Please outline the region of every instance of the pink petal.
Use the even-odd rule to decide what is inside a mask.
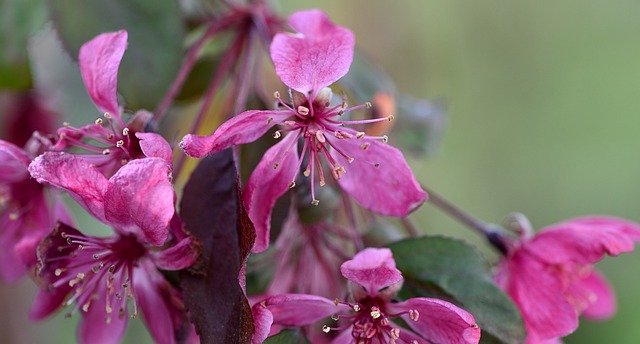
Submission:
[[[97,219],[106,223],[104,208],[104,196],[107,190],[108,182],[104,176],[87,161],[74,155],[61,152],[47,152],[35,159],[29,166],[29,171],[32,177],[41,183],[47,183],[59,188],[63,189],[69,192],[70,196],[75,200]]]
[[[577,282],[579,288],[589,292],[588,307],[583,311],[582,315],[593,320],[604,320],[613,316],[616,310],[616,305],[615,294],[612,288],[604,277],[596,270],[592,269],[590,274],[583,279]]]
[[[28,171],[26,169],[31,161],[31,157],[23,150],[13,144],[0,139],[0,182],[5,183],[10,183],[19,181],[28,178]]]
[[[96,37],[82,46],[79,53],[79,61],[81,73],[84,83],[89,95],[98,109],[102,112],[108,112],[116,116],[120,115],[119,107],[117,99],[117,78],[119,66],[127,44],[127,32],[123,30],[117,32],[101,34]]]
[[[179,270],[184,269],[192,265],[196,260],[199,253],[197,245],[188,237],[183,239],[174,245],[166,249],[159,252],[152,252],[154,262],[160,269],[167,270]]]
[[[174,319],[186,318],[186,313],[178,307],[182,306],[182,302],[177,293],[152,264],[148,262],[141,264],[140,268],[135,270],[134,287],[137,302],[143,318],[152,337],[155,343],[168,344],[172,344],[177,343],[176,338],[176,326],[181,324],[174,324]]]
[[[526,244],[526,249],[540,259],[549,263],[562,264],[569,262],[582,263],[594,263],[600,260],[607,254],[614,256],[621,253],[633,251],[634,247],[634,239],[640,232],[640,225],[622,219],[603,217],[587,217],[574,219],[547,227],[540,232]]]
[[[107,290],[101,288],[98,298],[93,300],[87,312],[83,312],[78,327],[78,342],[82,344],[91,344],[98,343],[102,344],[119,343],[125,332],[128,318],[129,317],[126,311],[121,318],[118,314],[121,301],[112,296],[111,306],[114,311],[109,315],[110,321],[106,321],[107,314],[105,309]]]
[[[256,229],[256,238],[252,253],[258,253],[266,250],[269,244],[269,239],[271,216],[271,212],[278,198],[288,190],[290,182],[295,179],[299,157],[297,151],[297,135],[288,134],[282,140],[267,151],[247,181],[243,198],[248,214]]]
[[[337,305],[331,300],[319,296],[303,294],[283,294],[270,297],[259,303],[270,311],[273,317],[273,324],[275,324],[292,327],[297,327],[309,325],[342,311],[346,311],[350,310],[349,306],[342,304]]]
[[[332,137],[328,137],[332,144],[350,157],[355,158],[351,164],[347,159],[333,149],[331,155],[347,170],[338,181],[341,187],[363,207],[383,215],[403,217],[413,211],[425,201],[427,196],[418,183],[400,151],[389,145],[370,138],[356,139],[345,139],[339,140]],[[368,145],[367,149],[360,148]],[[378,167],[373,166],[377,163]]]
[[[168,142],[161,136],[155,133],[148,133],[136,132],[135,135],[140,141],[140,146],[144,154],[148,157],[153,157],[163,159],[170,167],[172,164],[172,150]]]
[[[46,287],[39,289],[35,297],[29,315],[29,320],[41,320],[54,313],[59,308],[60,308],[72,288],[67,285],[63,285],[59,287],[49,291]]]
[[[271,312],[262,303],[256,303],[252,308],[252,313],[254,321],[254,332],[252,342],[254,344],[260,344],[264,342],[269,335],[273,321],[273,316]]]
[[[0,213],[0,280],[9,283],[17,281],[21,277],[25,275],[26,271],[26,266],[20,262],[19,255],[16,251],[16,240],[22,235],[21,228],[23,225],[22,221],[13,220],[9,218],[10,212]]]
[[[317,10],[309,10],[293,13],[289,19],[289,25],[300,34],[278,33],[273,39],[270,49],[271,55],[277,74],[285,85],[304,94],[314,93],[338,80],[348,72],[353,59],[353,53],[355,42],[352,32],[331,22],[324,12]],[[316,94],[312,94],[310,99],[314,98]]]
[[[166,242],[169,232],[169,224],[174,214],[174,193],[172,185],[169,179],[169,167],[164,160],[156,158],[145,158],[131,161],[121,168],[109,181],[109,186],[105,196],[105,210],[106,218],[119,232],[142,234],[152,245],[161,246]]]
[[[466,311],[448,302],[442,300],[429,298],[413,298],[402,302],[388,305],[388,309],[393,313],[406,312],[413,310],[419,313],[417,321],[412,320],[407,314],[402,317],[408,325],[415,331],[431,342],[438,343],[464,344],[469,343],[478,343],[480,338],[480,329],[476,323],[474,317]]]
[[[192,134],[186,135],[180,143],[180,146],[188,156],[197,157],[202,157],[209,154],[218,152],[233,145],[242,144],[252,142],[264,135],[271,127],[291,116],[290,112],[286,111],[271,111],[249,110],[235,116],[222,124],[212,135],[206,136],[200,136]]]
[[[567,301],[564,294],[565,288],[558,274],[560,270],[554,270],[525,251],[517,251],[507,260],[502,263],[498,274],[501,278],[499,285],[511,298],[521,311],[528,334],[534,334],[541,339],[547,339],[565,336],[575,330],[578,325],[578,313],[572,304]]]
[[[365,288],[371,297],[375,297],[380,289],[390,286],[403,280],[401,272],[397,269],[390,249],[386,248],[367,248],[357,253],[352,260],[348,260],[341,265],[340,270],[343,276],[353,282]]]

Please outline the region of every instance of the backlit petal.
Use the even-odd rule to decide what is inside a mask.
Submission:
[[[397,269],[390,249],[386,248],[367,248],[356,254],[353,259],[345,262],[341,265],[340,270],[343,276],[353,282],[365,288],[370,296],[374,297],[380,289],[390,286],[403,280],[401,272]]]
[[[83,80],[89,95],[98,109],[102,112],[108,112],[116,116],[120,116],[120,112],[117,99],[117,78],[119,66],[126,48],[127,42],[127,32],[123,30],[117,32],[100,34],[96,37],[82,46],[79,53],[79,60],[80,68]]]

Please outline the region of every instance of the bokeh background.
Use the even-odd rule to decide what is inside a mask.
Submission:
[[[317,7],[327,11],[334,21],[355,32],[358,48],[391,75],[399,90],[416,97],[437,100],[447,105],[448,123],[440,150],[427,157],[410,155],[410,161],[420,180],[461,207],[487,222],[499,222],[511,211],[524,212],[536,228],[585,214],[606,214],[640,221],[640,94],[640,2],[631,0],[599,0],[531,1],[485,0],[479,1],[449,0],[378,1],[352,0],[293,1],[279,1],[279,8],[285,13],[304,8]],[[598,264],[615,288],[619,302],[617,314],[609,321],[598,323],[582,320],[580,328],[566,339],[566,343],[640,343],[640,287],[640,252],[605,259]],[[15,285],[0,285],[0,343],[71,343],[75,336],[75,319],[64,319],[62,314],[47,322],[34,324],[27,321],[26,316],[35,289],[30,281],[25,280]],[[425,204],[412,218],[425,233],[442,233],[466,239],[480,246],[490,260],[497,258],[479,237],[430,206]],[[125,341],[130,344],[150,341],[139,321],[134,321]],[[76,99],[74,103],[91,109],[89,99]],[[67,68],[71,74],[74,66],[67,61]],[[88,118],[96,117],[93,109]]]

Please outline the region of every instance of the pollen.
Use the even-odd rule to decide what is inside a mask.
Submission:
[[[374,306],[371,309],[371,310],[370,314],[373,319],[377,319],[381,316],[381,312],[380,312],[379,308],[378,308]]]
[[[297,110],[300,115],[307,116],[309,113],[309,108],[308,108],[304,106],[299,106]]]

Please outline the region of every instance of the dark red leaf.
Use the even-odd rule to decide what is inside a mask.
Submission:
[[[204,158],[193,172],[185,187],[180,206],[180,214],[187,230],[203,243],[203,256],[193,269],[181,272],[181,284],[186,305],[202,343],[250,343],[254,329],[250,308],[239,281],[239,274],[255,238],[255,231],[242,205],[238,177],[231,151],[227,150]]]

